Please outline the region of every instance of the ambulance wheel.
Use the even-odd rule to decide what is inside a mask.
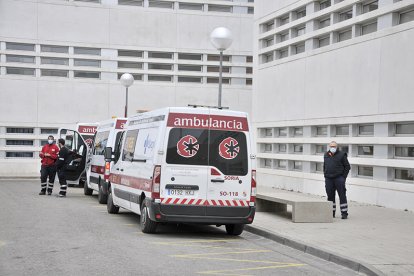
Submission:
[[[98,198],[98,202],[101,204],[105,204],[107,203],[108,195],[107,195],[103,193],[103,189],[102,185],[99,185]]]
[[[116,206],[113,202],[112,194],[110,191],[108,196],[107,203],[107,209],[108,213],[113,214],[117,214],[119,211],[119,206]]]
[[[88,187],[87,183],[85,182],[83,187],[84,189],[84,195],[92,196],[91,195],[93,194],[93,190],[89,188]]]
[[[157,225],[157,222],[151,220],[149,216],[149,210],[145,202],[144,202],[141,207],[141,211],[140,222],[141,229],[143,233],[155,233]]]
[[[225,225],[226,231],[228,235],[239,235],[243,232],[244,228],[244,224],[227,224],[229,225]]]

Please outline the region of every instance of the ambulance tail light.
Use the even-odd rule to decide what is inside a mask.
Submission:
[[[157,165],[154,169],[152,181],[152,191],[151,195],[152,199],[159,199],[160,197],[160,191],[161,173],[161,166]]]
[[[256,184],[256,170],[252,170],[251,176],[252,174],[251,183],[251,191],[250,204],[254,206],[254,204],[256,200],[256,195],[257,191]]]
[[[104,175],[104,180],[107,181],[109,180],[110,174],[110,162],[105,162]]]

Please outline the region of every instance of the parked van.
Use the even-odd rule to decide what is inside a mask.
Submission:
[[[241,234],[245,225],[253,222],[255,211],[256,179],[255,145],[250,133],[249,121],[246,113],[212,108],[171,107],[139,114],[131,117],[127,121],[124,134],[115,148],[106,148],[104,157],[113,162],[109,179],[109,192],[107,207],[109,213],[117,213],[121,207],[140,215],[140,222],[143,233],[154,233],[158,223],[191,223],[217,225],[225,225],[227,233],[233,235]]]
[[[94,190],[98,192],[98,199],[99,203],[104,204],[107,202],[108,189],[107,188],[106,181],[109,177],[109,171],[110,163],[107,164],[106,175],[105,174],[105,166],[104,151],[105,147],[114,147],[119,141],[124,128],[127,118],[114,118],[106,121],[99,122],[95,135],[92,141],[91,150],[86,167],[86,174],[87,180],[84,186],[84,195],[92,195]]]

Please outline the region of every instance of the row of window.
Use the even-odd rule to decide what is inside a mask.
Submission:
[[[352,38],[376,32],[378,28],[378,18],[371,18],[357,24],[343,28],[317,36],[308,39],[307,45],[305,48],[305,41],[301,41],[287,46],[283,46],[278,49],[267,52],[260,55],[260,63],[265,63],[302,53],[306,51],[320,48],[331,44],[332,43],[337,43],[348,40]],[[308,33],[322,29],[337,23],[345,21],[358,15],[378,9],[378,1],[367,1],[356,4],[358,8],[351,6],[341,11],[326,15],[311,21],[294,26],[288,29],[282,27],[280,31],[259,40],[260,48],[266,48],[284,42],[290,39],[296,38]],[[392,14],[396,19],[392,21],[392,26],[409,22],[414,20],[414,9],[410,8]],[[284,16],[267,22],[261,25],[262,31],[266,32],[275,28],[275,23],[279,28],[288,23],[288,17]],[[297,12],[291,12],[290,14],[293,18],[293,14]],[[303,11],[298,13],[303,15]],[[356,15],[353,14],[356,11]]]
[[[351,136],[374,136],[374,124],[361,124],[357,125],[341,125],[319,126],[310,126],[310,133],[305,137],[318,137]],[[264,128],[258,128],[259,138],[286,137],[304,137],[304,127],[298,126],[296,127],[286,127]],[[398,122],[394,123],[390,123],[392,131],[390,131],[389,136],[394,135],[414,135],[414,122]]]
[[[159,8],[164,9],[176,9],[180,10],[201,11],[215,12],[234,13],[243,13],[254,14],[254,7],[242,7],[238,5],[233,7],[231,4],[225,5],[201,3],[185,2],[168,1],[152,0],[147,0],[148,4],[146,6],[144,0],[118,0],[118,5],[134,6],[139,7]],[[101,0],[73,0],[76,2],[83,2],[96,3],[98,4],[102,2]],[[253,3],[255,0],[248,0],[249,3]],[[244,2],[238,1],[233,2],[243,3]]]
[[[259,164],[261,168],[281,170],[299,171],[303,171],[304,161],[289,160],[273,159],[269,159],[261,158]],[[391,168],[393,171],[393,176],[394,180],[399,181],[407,181],[411,182],[414,181],[414,169],[400,168]],[[358,165],[353,165],[351,170],[356,172],[354,176],[361,177],[372,178],[374,174],[374,166]],[[310,171],[314,173],[323,173],[323,162],[309,162],[311,169]]]

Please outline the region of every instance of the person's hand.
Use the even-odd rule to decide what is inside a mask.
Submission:
[[[44,153],[44,156],[48,157],[52,156],[48,153]]]

